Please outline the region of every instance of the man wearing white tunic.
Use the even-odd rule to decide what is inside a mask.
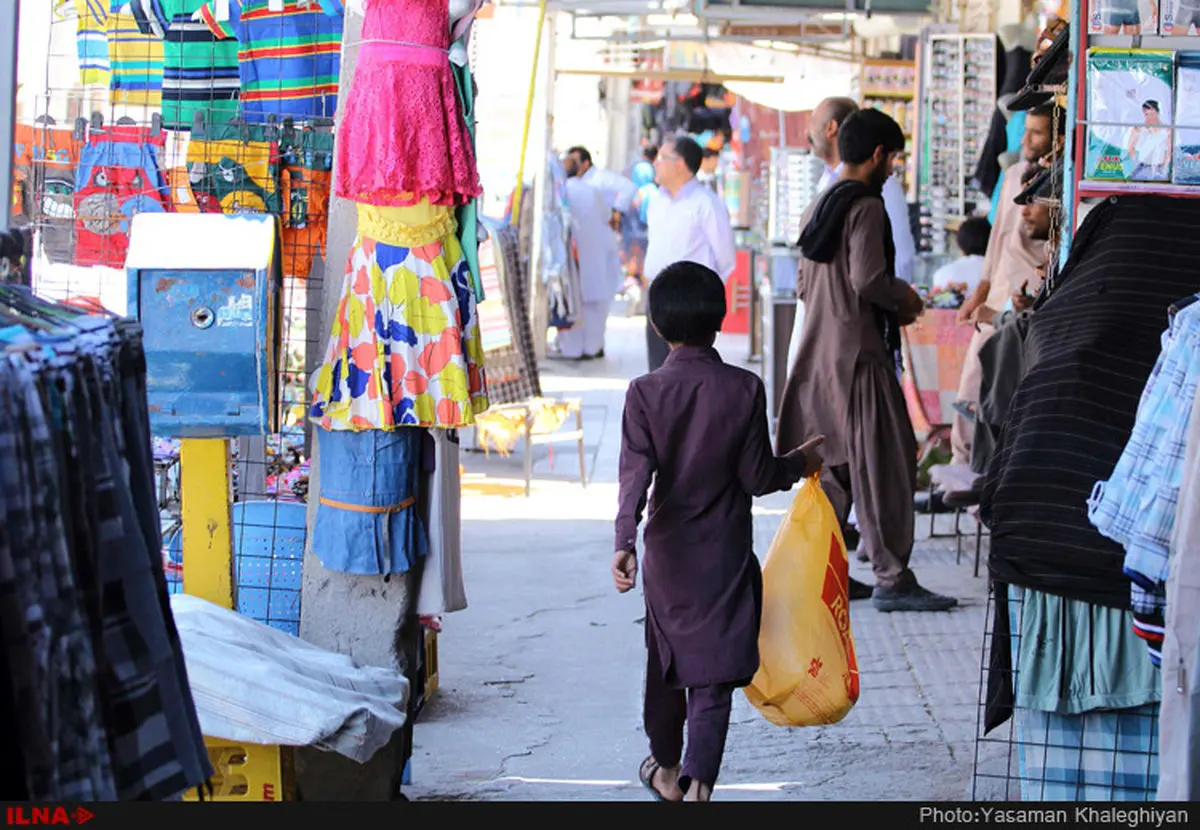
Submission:
[[[571,328],[560,330],[557,339],[561,358],[575,360],[594,359],[603,355],[604,339],[608,312],[618,287],[619,273],[612,271],[608,250],[615,237],[609,224],[610,212],[607,200],[601,190],[577,176],[567,178],[566,191],[574,251],[578,259],[582,307]]]
[[[563,357],[580,357],[587,359],[603,357],[604,330],[607,322],[607,314],[623,280],[618,233],[622,214],[630,210],[637,190],[632,181],[617,173],[596,167],[588,150],[580,145],[569,149],[562,160],[570,181],[578,180],[592,187],[601,195],[605,205],[605,219],[606,231],[589,240],[589,255],[598,258],[590,267],[583,262],[583,250],[579,252],[581,269],[592,267],[593,279],[590,291],[585,277],[583,290],[585,295],[583,317],[587,319],[584,325],[594,331],[594,336],[588,337],[588,344],[599,344],[597,351],[586,351],[580,355],[571,355],[564,351]],[[584,226],[589,234],[596,226],[590,220]],[[602,285],[607,294],[601,298],[595,289]],[[603,245],[603,250],[591,248],[590,242]],[[604,279],[599,276],[601,269],[605,274]],[[596,304],[603,304],[603,311]],[[572,345],[570,336],[567,345]]]

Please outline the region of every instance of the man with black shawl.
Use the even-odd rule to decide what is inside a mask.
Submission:
[[[889,222],[881,192],[906,141],[898,123],[877,110],[865,109],[848,116],[838,131],[838,148],[843,167],[837,181],[806,214],[799,243],[803,254],[797,281],[798,298],[805,303],[805,324],[783,396],[776,445],[798,447],[797,435],[825,434],[826,463],[821,482],[844,528],[853,502],[861,534],[860,550],[871,560],[877,584],[872,595],[875,607],[882,611],[946,610],[958,604],[955,599],[936,595],[919,586],[908,565],[913,545],[917,444],[900,385],[900,326],[913,322],[922,311],[922,299],[907,283],[896,278]]]

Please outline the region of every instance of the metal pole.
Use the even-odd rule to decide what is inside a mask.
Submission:
[[[539,9],[539,17],[536,32],[534,50],[530,75],[521,147],[521,156],[519,163],[516,186],[514,193],[512,212],[513,221],[519,226],[520,218],[520,207],[524,182],[525,157],[527,151],[530,126],[535,95],[543,28],[546,17],[546,0],[542,0]]]
[[[8,231],[10,226],[13,185],[13,149],[17,102],[19,30],[19,2],[15,0],[0,3],[0,126],[0,178],[0,190],[6,205],[0,217],[0,230]]]
[[[533,330],[535,355],[538,360],[545,358],[548,311],[545,287],[542,283],[543,251],[543,218],[548,190],[554,183],[546,181],[548,153],[552,150],[554,127],[553,107],[554,103],[556,40],[556,14],[550,12],[545,23],[546,52],[543,132],[540,137],[541,144],[533,179],[532,204],[533,209],[529,263],[529,318]]]

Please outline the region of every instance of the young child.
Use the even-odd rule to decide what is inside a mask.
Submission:
[[[734,690],[748,685],[759,666],[758,640],[762,597],[761,569],[753,550],[752,497],[792,488],[798,480],[821,470],[820,437],[778,458],[770,441],[764,385],[755,374],[725,364],[712,346],[726,313],[724,284],[713,270],[693,262],[676,262],[650,283],[649,304],[653,328],[668,342],[671,351],[662,368],[634,380],[628,389],[623,418],[613,578],[621,594],[634,588],[638,567],[635,542],[652,478],[654,486],[644,538],[643,583],[646,605],[647,672],[643,721],[652,752],[639,769],[639,779],[659,801],[708,801],[717,779],[727,733]],[[687,728],[687,755],[683,757],[685,721]]]

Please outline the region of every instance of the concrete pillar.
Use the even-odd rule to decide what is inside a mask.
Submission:
[[[310,550],[305,556],[301,604],[300,638],[324,648],[351,656],[358,664],[394,668],[406,674],[410,684],[409,725],[368,765],[359,765],[339,755],[308,750],[298,751],[296,761],[297,786],[302,798],[313,800],[385,800],[396,795],[404,762],[411,753],[412,691],[417,688],[415,672],[422,632],[413,612],[415,594],[413,573],[393,576],[358,576],[325,570]],[[330,197],[321,323],[308,337],[320,340],[322,351],[343,288],[346,262],[356,234],[356,211],[352,202]],[[320,432],[318,428],[312,456],[308,511],[309,539],[320,494]],[[351,45],[343,50],[338,107],[342,113],[353,76],[359,46]],[[347,9],[344,34],[345,44],[356,44],[361,40],[362,16]]]

